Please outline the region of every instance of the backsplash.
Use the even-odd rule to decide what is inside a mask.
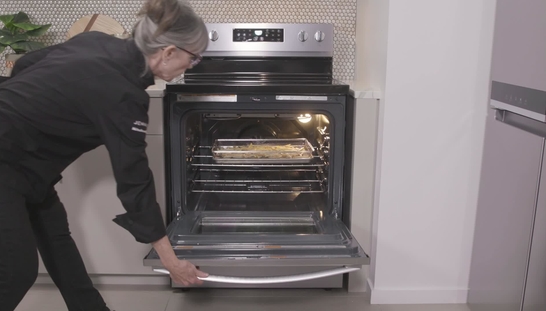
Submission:
[[[355,49],[357,0],[260,0],[189,0],[196,12],[203,18],[205,22],[217,23],[329,23],[335,26],[334,78],[341,80],[353,80],[355,68]],[[129,33],[136,19],[136,15],[142,5],[143,0],[0,0],[0,15],[11,14],[21,11],[26,12],[33,23],[42,24],[52,23],[52,26],[45,35],[37,39],[48,45],[56,44],[65,41],[67,31],[74,22],[84,16],[94,14],[105,14],[117,20]],[[0,55],[0,75],[5,75],[5,59],[4,55],[7,51]]]

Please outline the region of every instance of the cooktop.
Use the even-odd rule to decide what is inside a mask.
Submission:
[[[329,78],[297,77],[270,77],[264,76],[259,78],[244,76],[233,76],[229,77],[221,76],[215,77],[194,77],[181,79],[175,82],[166,84],[166,92],[203,93],[280,93],[300,94],[304,93],[309,94],[335,94],[346,95],[350,90],[349,85],[335,79]]]

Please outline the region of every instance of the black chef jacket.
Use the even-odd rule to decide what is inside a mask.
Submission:
[[[114,222],[126,229],[140,242],[149,243],[158,240],[166,234],[164,223],[156,198],[153,176],[148,164],[145,141],[148,118],[149,95],[144,90],[155,82],[151,73],[144,75],[145,59],[132,40],[123,40],[98,32],[88,32],[76,36],[66,42],[29,53],[17,61],[11,78],[0,84],[0,163],[7,164],[23,175],[31,190],[26,195],[29,202],[40,202],[55,183],[59,181],[61,172],[82,154],[104,144],[108,150],[117,186],[117,194],[127,213],[115,217]],[[7,183],[14,182],[5,177],[0,176],[0,182]]]

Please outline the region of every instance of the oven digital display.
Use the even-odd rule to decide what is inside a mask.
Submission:
[[[233,41],[236,42],[284,42],[284,29],[233,29]]]

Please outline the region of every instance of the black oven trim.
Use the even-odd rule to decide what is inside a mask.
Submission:
[[[208,112],[212,110],[216,112],[230,112],[239,111],[254,112],[258,111],[265,112],[276,112],[294,110],[327,114],[334,120],[335,135],[332,139],[332,148],[333,152],[331,162],[335,163],[330,167],[331,180],[329,186],[332,191],[330,205],[339,219],[346,219],[343,214],[343,207],[348,198],[350,191],[345,183],[350,180],[350,170],[347,165],[346,148],[353,144],[347,142],[347,133],[351,133],[353,128],[347,129],[347,106],[350,96],[336,96],[330,97],[328,102],[267,103],[231,102],[227,103],[215,102],[177,102],[177,93],[168,93],[164,100],[165,157],[165,164],[167,219],[167,225],[177,218],[177,214],[183,203],[182,198],[183,192],[179,177],[173,176],[173,171],[183,175],[180,160],[182,136],[183,132],[180,128],[182,118],[190,113],[199,111]],[[249,111],[249,104],[253,104],[252,110]]]

